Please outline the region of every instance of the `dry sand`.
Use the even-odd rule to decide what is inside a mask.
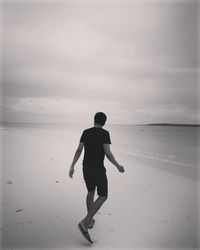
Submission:
[[[66,140],[60,140],[56,138],[30,134],[11,129],[1,129],[1,141],[3,141],[2,162],[3,174],[1,178],[3,194],[1,203],[2,219],[1,229],[2,241],[2,249],[84,249],[90,247],[77,229],[77,224],[86,213],[85,199],[86,191],[82,176],[81,163],[81,158],[75,167],[75,174],[73,180],[68,177],[68,169],[72,160],[78,141]],[[96,217],[96,224],[94,229],[90,230],[91,236],[96,238],[96,242],[92,247],[96,249],[184,249],[198,249],[198,197],[198,181],[161,169],[168,163],[160,161],[151,161],[133,156],[129,157],[126,153],[118,153],[114,151],[115,155],[119,162],[123,164],[126,170],[124,174],[119,173],[115,167],[106,160],[105,164],[109,181],[109,195],[108,199]]]

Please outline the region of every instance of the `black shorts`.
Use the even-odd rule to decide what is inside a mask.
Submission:
[[[100,196],[107,196],[108,194],[108,183],[106,174],[106,170],[104,166],[98,167],[83,165],[83,174],[86,185],[88,192],[96,191],[95,190],[96,186],[97,188],[97,194]]]

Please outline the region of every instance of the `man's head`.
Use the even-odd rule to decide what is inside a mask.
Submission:
[[[106,115],[102,112],[97,112],[94,117],[94,123],[98,125],[104,126],[105,123],[107,119]]]

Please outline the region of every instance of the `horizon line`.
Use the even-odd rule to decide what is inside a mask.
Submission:
[[[150,125],[157,126],[155,125],[172,126],[200,126],[200,124],[198,123],[175,123],[159,122],[147,123],[149,122],[145,123],[106,123],[105,126],[110,126],[108,125],[115,126],[139,126]],[[19,121],[0,121],[0,125],[1,123],[2,125],[7,123],[8,124],[37,124],[60,125],[93,125],[93,122],[89,123],[78,123],[72,122],[74,123],[64,122],[35,122],[23,121],[25,122]]]

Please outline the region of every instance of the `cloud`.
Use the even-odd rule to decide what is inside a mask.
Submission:
[[[93,2],[89,1],[79,2],[22,2],[7,1],[3,5],[3,93],[4,97],[3,104],[4,118],[13,116],[13,120],[20,115],[24,117],[34,115],[41,119],[40,115],[66,115],[77,121],[78,114],[85,114],[79,116],[79,121],[83,120],[98,109],[105,110],[114,117],[114,122],[147,122],[153,119],[157,122],[169,121],[174,122],[198,121],[198,22],[197,1],[123,1]]]

